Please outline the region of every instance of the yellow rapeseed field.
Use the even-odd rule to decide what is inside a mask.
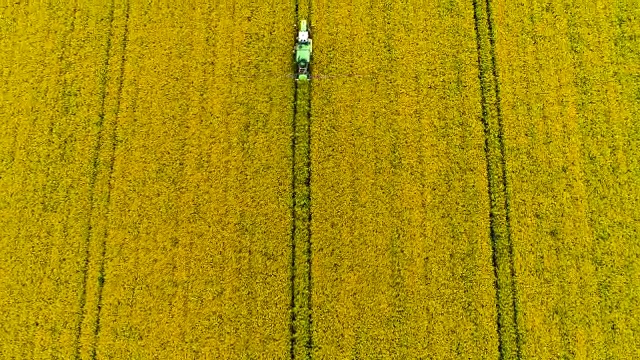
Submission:
[[[289,353],[290,126],[293,89],[289,78],[290,64],[292,5],[274,2],[260,3],[147,4],[123,1],[92,3],[84,1],[63,6],[13,5],[2,13],[3,44],[12,49],[3,60],[2,144],[1,217],[2,225],[0,311],[3,315],[0,340],[1,358],[125,358],[244,357],[281,358]]]
[[[496,358],[498,354],[495,295],[489,235],[489,203],[480,98],[473,7],[459,1],[438,5],[416,1],[388,3],[317,1],[313,3],[314,46],[324,49],[316,57],[311,109],[312,137],[312,291],[314,359],[337,358]]]
[[[637,1],[456,0],[440,1],[361,0],[231,1],[50,0],[37,2],[17,1],[0,3],[0,359],[640,359],[640,7]],[[294,82],[293,48],[299,20],[308,20],[313,41],[310,82]]]
[[[105,208],[106,230],[94,232],[96,266],[90,273],[98,282],[96,304],[86,312],[96,311],[96,321],[87,321],[86,353],[94,350],[99,358],[242,357],[281,358],[288,354],[289,323],[290,135],[292,88],[289,79],[280,75],[287,71],[290,49],[289,24],[292,8],[288,4],[246,2],[241,5],[207,2],[196,7],[184,3],[148,4],[131,2],[115,18],[113,35],[122,34],[121,75],[113,110],[111,148],[106,150],[113,161],[105,189],[108,202]]]
[[[637,358],[640,354],[637,338],[640,330],[637,314],[640,285],[638,232],[639,228],[638,125],[637,121],[638,107],[638,7],[625,3],[558,2],[534,1],[523,3],[497,0],[494,6],[497,54],[506,149],[516,284],[520,314],[521,358]]]
[[[74,357],[80,326],[87,236],[91,207],[91,180],[94,174],[93,161],[101,105],[105,47],[108,31],[108,8],[97,2],[88,2],[81,7],[57,2],[45,6],[35,3],[2,4],[0,35],[2,43],[0,93],[0,347],[0,359],[68,359]]]

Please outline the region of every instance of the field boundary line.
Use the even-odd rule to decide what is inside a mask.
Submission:
[[[510,203],[508,188],[504,136],[504,131],[495,44],[495,31],[491,0],[473,0],[474,17],[478,58],[478,79],[480,84],[482,113],[481,117],[485,139],[484,147],[486,159],[487,179],[487,187],[490,207],[489,214],[490,233],[496,302],[498,341],[498,349],[501,359],[521,359],[521,334],[518,326],[519,318],[512,238],[511,234]]]

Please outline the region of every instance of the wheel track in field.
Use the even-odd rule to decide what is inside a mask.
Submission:
[[[290,359],[312,359],[313,340],[312,335],[312,285],[311,262],[312,258],[311,231],[312,214],[311,209],[311,159],[310,155],[311,141],[310,113],[311,103],[311,82],[302,83],[295,82],[294,88],[291,150],[292,154],[292,202],[291,255],[290,334]],[[297,0],[295,4],[296,30],[300,20],[306,19],[311,28],[311,0]]]
[[[295,285],[296,251],[296,222],[295,220],[296,216],[295,181],[296,183],[295,170],[296,139],[295,132],[295,121],[297,114],[296,103],[297,105],[297,86],[294,85],[293,104],[292,134],[291,143],[291,152],[292,156],[291,167],[291,223],[291,237],[290,242],[291,250],[290,273],[290,322],[289,326],[290,334],[290,358],[295,360],[295,336],[296,330],[295,325],[296,321],[295,304],[296,306]],[[296,5],[296,12],[297,10],[297,3]]]
[[[92,169],[89,181],[89,218],[85,240],[85,255],[81,288],[80,307],[81,315],[76,327],[76,337],[74,341],[74,358],[78,359],[82,357],[82,345],[81,341],[83,324],[86,320],[88,311],[86,302],[89,277],[89,268],[91,253],[91,243],[97,237],[102,240],[99,246],[99,254],[97,260],[99,264],[97,297],[95,321],[93,325],[92,337],[89,351],[92,359],[96,358],[97,337],[100,330],[100,316],[102,304],[105,272],[106,239],[108,235],[108,229],[104,227],[102,234],[96,235],[92,218],[100,216],[108,216],[108,208],[111,198],[113,169],[115,160],[117,124],[120,107],[123,85],[124,69],[128,36],[129,8],[129,1],[125,1],[124,28],[121,44],[121,56],[119,60],[118,79],[113,120],[108,139],[105,133],[107,112],[106,105],[107,91],[109,80],[110,59],[112,55],[115,34],[114,25],[116,0],[112,0],[109,12],[109,21],[105,57],[102,67],[102,77],[100,81],[100,103],[97,138],[94,146],[92,160]],[[96,191],[96,183],[100,166],[100,155],[101,151],[108,151],[106,168],[107,176],[107,182],[105,206],[107,211],[106,215],[96,213],[95,209]]]
[[[127,0],[125,6],[125,14],[124,29],[122,41],[118,84],[116,98],[116,104],[114,122],[110,136],[109,162],[108,181],[108,186],[106,203],[108,207],[111,199],[111,195],[113,188],[113,174],[115,158],[115,154],[117,146],[117,135],[119,111],[121,103],[124,79],[124,70],[126,59],[126,53],[128,40],[130,4]],[[105,266],[106,244],[108,233],[108,228],[107,228],[100,244],[100,264],[98,278],[98,296],[96,322],[94,329],[94,336],[91,348],[91,358],[96,359],[97,340],[100,330],[101,311],[103,302],[103,294],[105,274]]]
[[[106,37],[106,45],[104,61],[101,66],[100,91],[100,105],[97,125],[98,129],[97,138],[93,148],[92,165],[89,182],[89,218],[87,226],[87,233],[85,239],[85,250],[83,266],[83,275],[81,283],[81,289],[79,309],[80,309],[80,317],[76,326],[76,331],[74,343],[74,359],[80,359],[81,347],[80,343],[82,326],[87,313],[86,306],[87,288],[90,257],[90,243],[93,232],[92,215],[94,211],[95,193],[95,186],[98,174],[99,154],[103,144],[103,132],[105,117],[105,113],[108,76],[108,70],[110,66],[109,60],[111,55],[112,47],[113,27],[115,7],[115,1],[112,0],[109,11],[109,26],[108,33]]]
[[[485,137],[485,148],[490,206],[490,231],[496,295],[498,342],[500,359],[520,359],[522,355],[521,348],[522,336],[519,327],[519,315],[517,297],[516,278],[513,255],[513,246],[510,228],[510,202],[508,190],[503,124],[499,80],[496,57],[494,23],[491,0],[473,0],[475,28],[478,57],[479,78],[481,93],[482,120]]]

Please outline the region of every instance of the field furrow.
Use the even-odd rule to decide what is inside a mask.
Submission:
[[[292,138],[293,161],[292,172],[293,177],[292,196],[292,259],[291,265],[292,269],[291,317],[291,353],[294,358],[309,358],[312,346],[312,313],[311,294],[312,276],[311,272],[312,252],[312,240],[311,225],[312,219],[311,208],[311,189],[310,185],[311,169],[310,146],[310,87],[309,83],[299,83],[296,87],[294,122]]]
[[[112,180],[116,144],[116,132],[122,95],[124,69],[128,36],[128,19],[129,1],[113,1],[109,5],[107,39],[102,61],[102,67],[98,75],[101,86],[100,101],[98,109],[98,117],[95,127],[97,132],[92,151],[92,169],[89,175],[90,219],[85,240],[85,260],[83,271],[82,290],[80,300],[81,320],[78,324],[75,356],[84,359],[95,358],[96,341],[100,328],[100,314],[102,302],[104,279],[104,255],[106,251],[106,238],[108,234],[108,212],[111,199]]]
[[[478,56],[479,78],[481,90],[482,120],[485,138],[485,150],[488,180],[488,189],[490,201],[490,233],[492,248],[492,261],[495,277],[497,312],[497,322],[499,338],[499,350],[501,359],[519,358],[521,354],[521,332],[517,325],[520,314],[516,285],[516,275],[514,267],[513,246],[511,231],[511,220],[510,197],[508,192],[507,167],[505,152],[504,129],[495,43],[495,20],[489,0],[474,1],[474,16]]]

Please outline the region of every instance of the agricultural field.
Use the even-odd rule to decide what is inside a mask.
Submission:
[[[441,357],[498,357],[495,295],[489,236],[489,206],[480,95],[473,7],[460,3],[427,6],[418,1],[398,2],[387,7],[381,3],[375,7],[365,1],[354,1],[346,7],[336,2],[314,2],[312,18],[315,27],[330,29],[315,36],[316,44],[327,44],[327,51],[316,58],[316,72],[326,77],[313,82],[311,110],[312,125],[312,234],[313,330],[314,358],[419,358],[431,353]],[[422,34],[416,43],[413,33]]]
[[[495,49],[498,64],[497,75],[500,81],[501,108],[509,190],[514,269],[518,307],[519,349],[521,358],[635,358],[640,356],[640,324],[638,314],[640,307],[640,257],[640,126],[639,120],[640,100],[640,24],[638,3],[546,2],[523,4],[497,0],[493,5],[496,34]]]
[[[634,0],[596,2],[479,0],[403,1],[332,0],[155,2],[132,0],[77,0],[70,2],[13,2],[0,5],[0,359],[560,359],[640,359],[640,15],[640,4]],[[294,81],[293,49],[298,21],[308,19],[314,44],[310,82]]]
[[[290,156],[293,86],[291,79],[281,76],[289,70],[293,7],[272,2],[234,8],[233,4],[171,5],[161,6],[117,1],[108,6],[97,2],[57,8],[29,6],[4,9],[3,32],[17,48],[3,57],[8,79],[3,85],[3,97],[14,106],[3,106],[2,201],[2,270],[0,312],[7,315],[1,329],[0,358],[179,358],[218,355],[281,358],[289,353],[289,327],[291,160]],[[31,54],[28,49],[42,42],[49,47]],[[269,55],[271,62],[254,56],[255,52]],[[256,70],[270,81],[255,81]],[[242,45],[263,39],[251,48]],[[47,29],[52,21],[60,28]]]

